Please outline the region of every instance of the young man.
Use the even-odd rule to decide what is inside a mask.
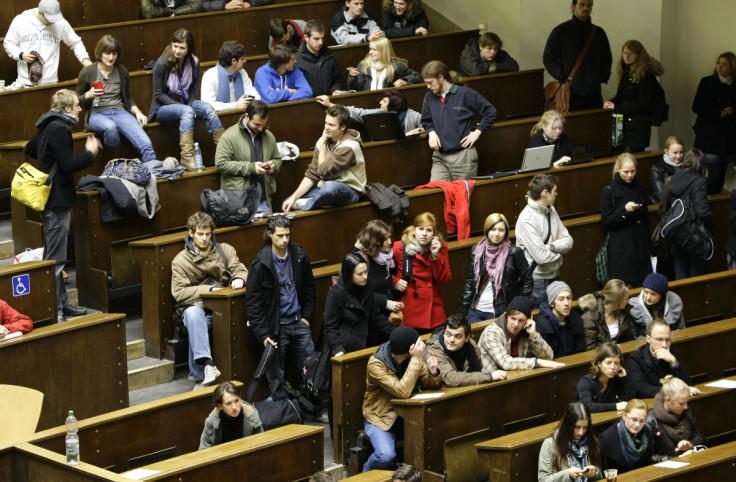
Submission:
[[[269,50],[281,43],[288,43],[297,48],[304,42],[304,30],[306,22],[303,20],[296,20],[275,18],[270,20],[268,25],[270,34],[269,43]]]
[[[91,166],[98,151],[97,142],[93,136],[87,136],[84,153],[74,156],[71,128],[79,121],[80,106],[77,94],[71,90],[63,89],[54,93],[51,100],[51,110],[40,117],[36,123],[37,131],[27,144],[24,150],[25,154],[38,160],[39,169],[48,174],[55,167],[50,193],[44,210],[41,214],[43,225],[43,260],[56,260],[55,268],[58,323],[66,320],[65,316],[78,316],[86,314],[87,310],[70,304],[63,277],[63,271],[67,257],[67,247],[71,218],[71,209],[76,203],[76,183],[73,176],[75,172]]]
[[[265,244],[251,264],[247,282],[246,311],[248,315],[249,337],[256,348],[261,349],[269,344],[278,349],[279,360],[269,365],[266,371],[272,398],[276,400],[287,399],[282,382],[288,356],[290,362],[297,370],[301,370],[305,358],[314,351],[310,324],[314,318],[316,299],[315,283],[309,258],[302,247],[291,242],[292,222],[287,215],[277,214],[268,219],[264,236]]]
[[[218,143],[215,158],[216,167],[221,174],[221,181],[220,185],[221,189],[245,190],[254,182],[261,185],[261,196],[257,213],[272,213],[272,203],[276,188],[276,176],[280,169],[282,161],[274,135],[266,128],[269,114],[268,105],[259,100],[253,100],[248,106],[245,113],[236,124],[227,129]]]
[[[237,290],[243,289],[249,272],[238,258],[235,248],[225,243],[217,244],[212,231],[215,226],[211,217],[202,211],[189,216],[187,223],[188,233],[184,240],[185,246],[176,256],[172,262],[172,272],[171,291],[182,317],[182,321],[188,332],[189,348],[189,380],[195,381],[195,390],[213,383],[220,374],[212,358],[210,345],[209,328],[212,324],[212,315],[204,307],[201,297],[203,293],[227,287]]]
[[[536,318],[536,329],[554,352],[554,358],[565,356],[586,351],[582,317],[578,313],[571,310],[573,297],[569,286],[561,281],[556,281],[547,286],[547,301],[540,303],[539,312]]]
[[[479,36],[471,38],[466,44],[462,52],[457,68],[459,74],[465,76],[476,76],[497,73],[511,72],[519,70],[519,65],[506,51],[502,49],[503,42],[497,34],[490,32],[485,32]]]
[[[239,110],[245,109],[250,103],[252,99],[260,99],[260,95],[254,86],[244,68],[246,61],[246,47],[235,41],[226,41],[221,46],[218,57],[218,65],[207,70],[202,76],[201,91],[201,100],[212,105],[215,111],[221,111],[238,109]]]
[[[264,101],[268,104],[313,98],[312,91],[303,74],[296,64],[296,48],[289,44],[279,44],[270,51],[268,63],[258,69],[255,76],[255,87]]]
[[[11,59],[17,61],[17,68],[18,76],[15,82],[9,86],[10,90],[33,86],[50,84],[58,82],[58,69],[60,53],[60,42],[63,41],[73,52],[76,58],[85,66],[92,64],[82,40],[63,17],[60,11],[60,6],[58,0],[41,0],[37,8],[26,10],[14,18],[5,36],[3,44],[6,52]],[[40,73],[40,78],[31,77],[31,70]]]
[[[513,370],[530,369],[541,367],[556,368],[564,365],[564,363],[554,362],[552,350],[537,331],[535,322],[531,317],[532,306],[530,301],[524,297],[517,296],[509,304],[505,313],[494,322],[486,327],[481,335],[479,342],[482,362],[482,372],[490,374],[497,370]]]
[[[389,341],[379,346],[375,353],[370,357],[367,367],[366,390],[362,407],[365,419],[365,431],[370,440],[374,450],[364,465],[363,473],[375,469],[387,469],[396,459],[395,439],[403,436],[403,420],[398,417],[391,402],[391,398],[409,398],[416,388],[435,389],[440,387],[442,379],[435,355],[429,354],[425,363],[423,359],[426,348],[415,329],[401,325],[392,332]]]
[[[559,278],[559,273],[562,262],[562,254],[570,252],[573,246],[573,240],[568,231],[562,223],[554,207],[557,194],[557,177],[550,174],[538,174],[533,177],[529,184],[529,190],[527,194],[527,205],[519,215],[516,226],[516,245],[523,249],[528,262],[533,269],[534,285],[532,295],[533,308],[538,307],[546,298],[546,287]]]
[[[304,41],[297,50],[297,62],[312,90],[314,96],[325,95],[336,95],[342,93],[343,85],[338,61],[333,51],[324,45],[325,29],[321,22],[317,20],[309,20],[306,25],[304,31]]]
[[[306,211],[319,208],[325,205],[342,206],[356,203],[365,192],[366,179],[365,164],[362,151],[362,143],[359,132],[347,128],[349,117],[349,110],[343,106],[333,105],[326,110],[324,133],[316,144],[312,161],[306,172],[305,176],[294,193],[284,200],[282,208],[285,213],[293,209],[301,209]]]
[[[331,23],[331,35],[336,45],[346,45],[367,42],[383,35],[383,33],[378,25],[368,13],[364,11],[364,0],[345,0],[345,7],[336,13],[333,17]]]
[[[422,109],[422,126],[426,130],[430,147],[433,151],[432,158],[431,181],[447,181],[471,179],[477,176],[478,156],[474,146],[482,132],[491,128],[496,118],[496,110],[494,106],[473,89],[457,85],[447,66],[439,61],[431,61],[422,68],[422,76],[430,91],[426,94]],[[476,129],[471,131],[474,115],[480,116],[481,120]]]
[[[439,370],[442,374],[442,380],[443,386],[453,387],[473,385],[506,379],[507,373],[502,370],[496,370],[489,374],[482,372],[481,353],[475,341],[470,337],[471,331],[471,324],[465,315],[455,314],[448,317],[442,334],[433,335],[428,342],[427,346],[431,354],[437,358]]]
[[[193,14],[203,12],[203,6],[202,0],[141,0],[141,6],[140,11],[142,18],[149,19]]]

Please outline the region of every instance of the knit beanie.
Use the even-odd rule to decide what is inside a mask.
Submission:
[[[555,281],[549,285],[546,290],[547,291],[548,301],[549,304],[552,305],[554,300],[559,293],[563,291],[568,291],[572,294],[571,288],[565,282],[559,281]]]
[[[649,289],[655,292],[661,296],[663,296],[669,291],[669,287],[667,278],[663,275],[659,273],[653,272],[648,275],[645,279],[643,283],[643,288]]]
[[[392,331],[389,341],[392,354],[399,355],[407,354],[410,348],[417,340],[419,336],[418,332],[413,328],[406,326],[400,326]]]
[[[531,300],[526,297],[520,296],[516,296],[506,308],[506,311],[517,311],[523,313],[527,318],[531,318],[532,304]]]

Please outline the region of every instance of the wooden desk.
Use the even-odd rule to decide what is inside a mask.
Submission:
[[[686,467],[675,469],[660,468],[653,465],[633,471],[618,475],[617,482],[646,482],[653,481],[682,482],[714,480],[721,481],[733,480],[736,475],[736,442],[731,442],[707,450],[678,458],[673,460],[690,463]]]
[[[386,470],[371,470],[371,471],[355,475],[340,480],[346,482],[392,482],[393,478],[392,477],[394,471]]]
[[[74,467],[66,464],[66,457],[63,450],[59,452],[53,452],[28,443],[20,443],[14,446],[8,446],[0,449],[0,480],[11,482],[56,481],[73,482],[102,481],[128,482],[131,480],[121,476],[82,461],[79,466]]]
[[[0,299],[4,300],[17,311],[30,317],[36,327],[56,322],[56,283],[54,267],[56,261],[35,261],[11,265],[0,268]],[[14,277],[29,274],[30,285],[25,285],[20,278],[14,281]],[[23,294],[16,296],[15,292],[22,292]],[[20,282],[21,286],[15,286]]]

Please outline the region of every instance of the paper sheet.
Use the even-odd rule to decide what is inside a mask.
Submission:
[[[736,388],[736,381],[732,380],[728,380],[722,379],[723,380],[718,380],[714,382],[706,384],[706,386],[720,388],[725,388],[732,389]]]
[[[10,333],[6,335],[2,338],[0,338],[0,342],[10,340],[22,336],[22,333],[20,332],[13,332],[15,333]]]
[[[438,398],[444,395],[444,393],[440,392],[436,393],[421,393],[416,395],[411,398],[414,400],[418,400],[433,399]]]
[[[670,460],[656,464],[654,464],[654,466],[664,468],[676,469],[684,467],[688,465],[689,465],[689,463],[683,462],[678,462]]]
[[[162,471],[140,468],[136,469],[120,474],[120,475],[130,479],[137,480],[141,480],[158,474]]]

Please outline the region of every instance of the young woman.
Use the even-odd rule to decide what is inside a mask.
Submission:
[[[641,399],[631,399],[625,406],[622,418],[606,430],[599,436],[602,464],[605,469],[616,469],[618,474],[637,469],[651,464],[651,459],[654,452],[654,442],[652,434],[646,423],[648,412],[647,404]]]
[[[663,158],[651,168],[650,177],[652,190],[649,203],[659,205],[662,199],[667,179],[674,175],[675,171],[680,167],[684,154],[684,144],[680,138],[675,136],[671,136],[666,139],[665,144]]]
[[[501,315],[510,301],[517,296],[531,297],[533,278],[524,254],[523,250],[510,242],[508,222],[504,214],[494,213],[488,216],[484,223],[485,238],[472,249],[469,269],[459,309],[459,313],[467,315],[471,323],[491,319]]]
[[[618,279],[612,279],[607,282],[602,290],[594,294],[586,294],[577,301],[583,313],[584,329],[587,350],[592,350],[606,342],[611,341],[618,344],[634,339],[631,327],[631,317],[628,302],[629,289],[623,281]]]
[[[147,123],[147,118],[140,110],[131,96],[129,71],[122,65],[118,64],[121,51],[121,47],[118,41],[110,35],[103,35],[95,47],[96,62],[83,68],[79,75],[76,91],[80,98],[80,104],[86,112],[85,127],[101,136],[104,143],[110,146],[119,146],[121,133],[138,150],[144,163],[157,158],[151,140],[143,129]],[[98,79],[102,80],[103,89],[96,89],[92,84]],[[121,156],[112,154],[111,158]]]
[[[688,405],[690,397],[690,388],[684,381],[671,375],[667,375],[661,380],[662,388],[654,399],[653,409],[647,417],[647,424],[653,436],[654,442],[654,451],[652,462],[660,462],[680,455],[696,446],[705,444],[705,438],[701,432]]]
[[[381,21],[381,29],[387,38],[399,38],[426,35],[428,34],[429,21],[422,6],[422,0],[384,0]]]
[[[616,95],[602,106],[623,115],[623,144],[614,149],[614,153],[627,152],[641,152],[650,144],[651,124],[651,111],[655,97],[657,78],[665,72],[659,61],[650,56],[642,44],[636,40],[628,40],[623,45],[621,58],[618,65],[618,71],[619,83]]]
[[[664,275],[655,272],[648,274],[643,283],[643,288],[639,296],[630,299],[629,303],[631,307],[630,312],[632,319],[632,331],[636,339],[645,338],[649,324],[654,319],[662,319],[666,321],[672,331],[685,328],[685,321],[683,313],[683,303],[680,296],[669,290],[668,280]]]
[[[624,365],[624,360],[621,350],[615,343],[607,342],[599,347],[591,364],[591,373],[585,375],[578,381],[576,396],[576,401],[582,401],[593,412],[620,410],[624,409],[628,400],[632,399],[634,395],[633,387],[629,384]]]
[[[388,38],[382,36],[370,41],[368,55],[359,63],[357,68],[348,66],[348,83],[349,89],[358,91],[371,90],[376,90],[393,87],[398,87],[406,85],[419,83],[423,80],[418,73],[408,67],[406,60],[396,56]]]
[[[601,198],[601,224],[608,233],[608,268],[610,278],[622,279],[628,286],[639,287],[647,275],[652,272],[651,260],[652,248],[648,217],[646,193],[643,185],[636,179],[637,161],[631,153],[623,153],[617,158],[613,168],[613,180],[603,191]]]
[[[393,277],[394,289],[400,293],[400,301],[404,302],[403,316],[403,325],[415,328],[421,333],[425,333],[443,324],[446,318],[443,299],[440,288],[451,281],[451,275],[447,245],[438,233],[436,216],[429,212],[424,212],[415,217],[413,224],[405,229],[400,240],[395,242],[393,247],[394,257],[399,268]]]
[[[406,135],[425,132],[421,126],[421,113],[409,108],[406,97],[404,93],[396,90],[387,90],[383,95],[379,102],[379,108],[363,108],[352,106],[347,106],[349,110],[351,119],[362,124],[364,115],[382,112],[396,112],[403,126]],[[314,97],[316,101],[327,108],[334,105],[326,94]]]
[[[695,132],[694,146],[706,154],[708,177],[707,194],[717,194],[722,191],[725,179],[725,174],[728,162],[736,160],[736,143],[732,142],[736,135],[736,117],[733,112],[736,107],[736,55],[732,52],[725,52],[718,57],[713,75],[702,78],[697,89],[693,102],[692,109],[697,116],[694,128]]]
[[[230,382],[223,382],[215,390],[213,394],[213,402],[214,408],[205,421],[205,425],[200,440],[199,450],[241,438],[264,431],[259,415],[255,407],[241,399],[239,388]]]
[[[537,124],[535,124],[531,131],[531,139],[526,148],[543,147],[541,146],[555,145],[555,149],[552,159],[553,167],[559,167],[570,162],[574,146],[572,141],[567,135],[563,133],[564,129],[565,119],[561,112],[550,110],[544,113]]]
[[[590,480],[599,480],[603,478],[603,473],[600,469],[600,453],[598,441],[593,433],[589,431],[592,426],[591,414],[583,402],[576,402],[569,405],[558,426],[549,438],[545,439],[539,454],[538,465],[538,482],[586,482]]]
[[[194,99],[197,94],[200,67],[198,58],[194,54],[195,50],[193,34],[189,30],[182,28],[174,32],[171,41],[155,64],[153,71],[153,96],[147,121],[178,122],[180,136],[181,164],[191,170],[195,170],[194,155],[194,117],[204,119],[207,125],[207,129],[212,135],[214,143],[217,144],[224,130],[219,118],[210,104]]]

